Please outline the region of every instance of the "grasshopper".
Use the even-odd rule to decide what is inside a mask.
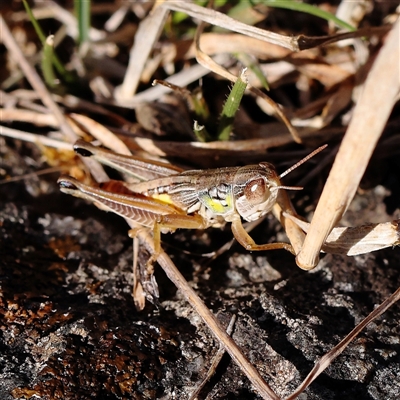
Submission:
[[[161,248],[161,233],[172,232],[179,228],[188,229],[205,229],[209,227],[218,227],[230,221],[233,235],[242,246],[251,251],[282,249],[295,253],[290,243],[278,243],[256,244],[243,226],[242,219],[249,222],[257,220],[269,212],[276,202],[280,201],[279,193],[284,189],[299,190],[303,188],[282,185],[280,179],[326,147],[322,146],[278,176],[273,165],[267,162],[247,166],[185,171],[168,164],[131,156],[119,155],[80,140],[73,145],[75,152],[84,157],[92,157],[102,163],[112,167],[135,178],[135,183],[124,183],[126,193],[116,193],[84,184],[69,176],[61,176],[58,180],[61,192],[92,201],[101,208],[132,220],[145,227],[153,229],[154,245],[155,251],[148,262],[148,267],[156,260]],[[134,238],[135,232],[130,230],[130,236]]]

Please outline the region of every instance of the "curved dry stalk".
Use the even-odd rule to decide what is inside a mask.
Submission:
[[[197,62],[205,67],[210,70],[220,75],[235,83],[238,78],[234,75],[218,64],[209,56],[202,51],[200,47],[200,37],[204,29],[205,23],[200,23],[196,31],[195,39],[196,57]],[[262,99],[273,109],[276,114],[284,123],[288,129],[295,142],[301,143],[302,141],[297,131],[293,126],[282,110],[278,104],[260,90],[247,83],[247,89],[257,96]]]
[[[351,201],[367,166],[370,158],[393,107],[400,89],[400,73],[399,68],[400,50],[399,46],[400,28],[399,19],[387,37],[386,42],[379,53],[364,85],[363,91],[356,105],[351,123],[343,140],[313,217],[308,234],[305,239],[304,245],[296,259],[297,265],[302,268],[308,270],[313,268],[318,264],[320,249],[331,231],[343,215]]]
[[[278,199],[277,203],[273,206],[272,211],[274,215],[284,228],[286,234],[296,254],[300,251],[303,245],[304,241],[305,235],[302,229],[292,220],[287,216],[296,216],[297,214],[285,190],[280,190],[278,195]]]

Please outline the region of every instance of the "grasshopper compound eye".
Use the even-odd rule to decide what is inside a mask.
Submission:
[[[244,195],[246,199],[250,204],[255,205],[263,203],[270,197],[270,191],[266,184],[265,180],[262,178],[257,178],[247,183],[244,189]]]

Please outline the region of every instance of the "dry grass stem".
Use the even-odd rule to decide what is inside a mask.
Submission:
[[[60,150],[67,150],[71,151],[71,144],[69,143],[39,135],[26,132],[18,130],[4,126],[0,126],[0,135],[3,136],[13,138],[24,141],[34,143],[39,143],[42,145],[59,149]]]
[[[247,25],[236,20],[224,14],[209,8],[205,8],[192,3],[180,2],[170,0],[164,2],[162,6],[170,10],[179,11],[204,22],[224,28],[257,39],[261,40],[284,47],[293,51],[297,51],[298,49],[296,41],[293,37],[286,36]]]
[[[148,59],[153,46],[158,39],[164,26],[169,11],[156,3],[152,11],[140,24],[135,36],[135,43],[130,52],[129,62],[124,81],[120,88],[115,93],[115,98],[123,104],[135,94],[140,81],[141,75],[144,68],[145,64]]]
[[[347,255],[352,256],[369,253],[375,251],[390,247],[394,247],[400,244],[400,231],[399,220],[395,220],[390,222],[374,224],[368,224],[355,227],[336,227],[331,231],[321,249],[327,253]],[[310,224],[284,212],[284,216],[294,222],[306,233],[309,232]]]
[[[295,260],[302,269],[313,269],[318,263],[320,249],[331,231],[338,222],[346,210],[353,197],[373,151],[391,112],[400,88],[399,70],[400,48],[399,44],[400,30],[400,21],[396,22],[378,56],[365,82],[363,90],[357,102],[351,122],[343,140],[317,207],[302,249]]]

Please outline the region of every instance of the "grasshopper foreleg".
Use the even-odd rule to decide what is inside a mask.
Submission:
[[[259,251],[280,249],[284,249],[290,252],[295,255],[293,248],[290,244],[286,243],[271,243],[259,245],[255,243],[251,237],[246,231],[243,226],[239,215],[237,215],[232,221],[231,229],[233,234],[236,239],[246,250],[253,251]]]

